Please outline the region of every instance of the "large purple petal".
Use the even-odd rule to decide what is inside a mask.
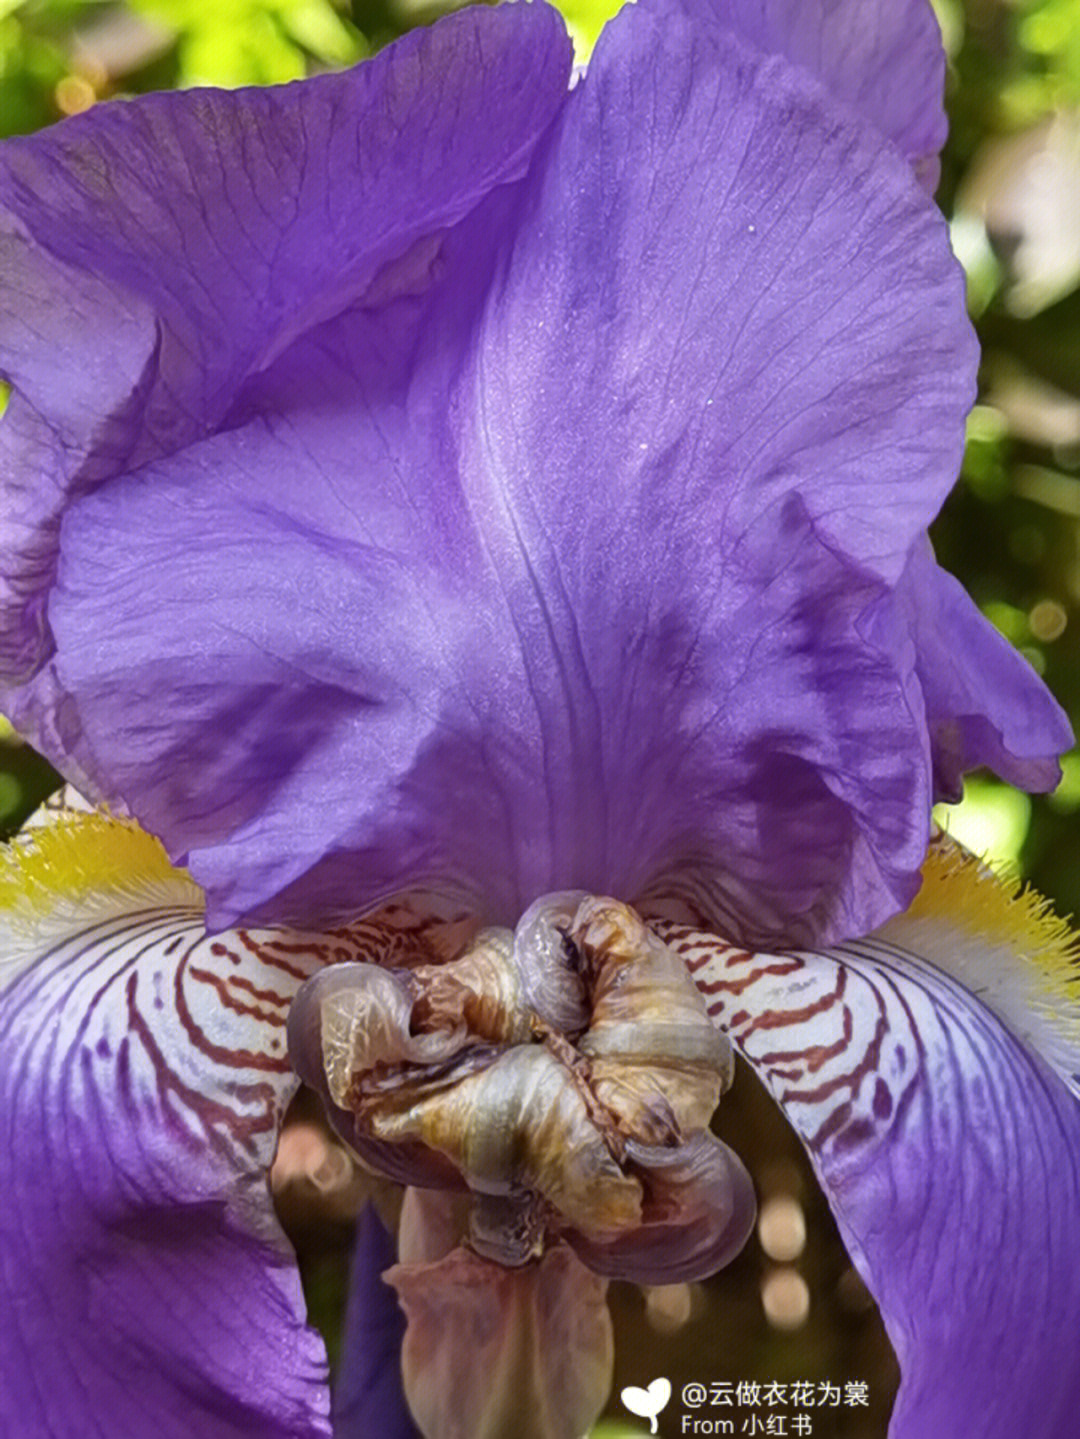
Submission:
[[[583,476],[618,476],[621,490],[635,497],[632,520],[657,520],[645,507],[651,494],[691,512],[712,500],[713,534],[738,534],[782,495],[798,492],[824,538],[841,553],[895,582],[915,537],[934,518],[959,469],[965,411],[974,397],[975,339],[964,310],[963,272],[950,253],[945,223],[892,151],[778,56],[763,60],[732,36],[630,6],[602,35],[586,80],[573,95],[535,203],[491,311],[482,357],[488,444],[504,462],[527,451],[531,464],[506,473],[512,499],[526,490],[553,509]]]
[[[680,0],[699,26],[713,24],[733,30],[763,52],[782,55],[819,79],[836,98],[851,105],[899,147],[931,192],[936,186],[939,171],[938,154],[948,133],[943,101],[946,60],[938,24],[930,0]],[[663,6],[671,0],[650,0]]]
[[[1074,1352],[1080,1309],[1075,1253],[1080,1221],[1080,1103],[1076,1098],[1080,1032],[1071,944],[1034,901],[1015,896],[972,861],[958,861],[932,852],[924,892],[911,910],[868,938],[822,953],[750,954],[673,925],[660,929],[686,955],[713,1013],[763,1079],[806,1145],[854,1261],[874,1294],[901,1364],[902,1380],[890,1431],[894,1439],[935,1439],[947,1433],[1003,1439],[1034,1430],[1047,1439],[1066,1439],[1075,1432],[1080,1383]]]
[[[402,1348],[407,1324],[393,1289],[383,1279],[381,1274],[397,1262],[397,1246],[370,1204],[359,1217],[352,1261],[341,1357],[334,1388],[334,1439],[420,1439],[406,1403],[402,1375]]]
[[[1015,785],[1035,791],[1052,790],[1062,775],[1056,757],[1072,745],[1072,731],[1065,713],[1044,687],[1035,682],[1029,665],[980,613],[956,579],[937,567],[928,541],[915,545],[899,590],[901,605],[918,649],[917,670],[925,701],[932,742],[937,797],[954,801],[961,796],[963,772],[984,764]]]
[[[58,521],[65,502],[123,468],[169,452],[213,431],[227,415],[241,385],[306,329],[356,303],[374,304],[428,284],[443,232],[461,220],[492,189],[519,177],[567,92],[570,46],[556,12],[540,4],[468,10],[408,36],[350,72],[274,89],[158,95],[96,108],[38,135],[8,141],[0,154],[0,370],[22,398],[15,425],[5,423],[0,676],[17,685],[50,653],[42,606],[53,572]]]
[[[296,941],[270,931],[205,938],[198,888],[168,866],[157,844],[118,821],[79,815],[34,832],[0,858],[0,1145],[5,1158],[0,1237],[0,1432],[32,1439],[145,1439],[150,1433],[163,1439],[311,1439],[329,1434],[325,1357],[321,1339],[307,1327],[296,1264],[273,1216],[265,1174],[273,1155],[281,1112],[296,1084],[284,1054],[283,1033],[290,994],[318,962]]]
[[[50,646],[45,605],[55,566],[58,519],[67,500],[86,490],[123,464],[130,452],[129,431],[152,383],[158,348],[154,316],[139,300],[36,250],[26,230],[4,215],[0,241],[0,371],[19,387],[10,399],[0,427],[0,529],[4,555],[0,587],[0,677],[16,684],[27,681]]]
[[[362,524],[334,496],[341,463],[313,428],[287,447],[262,428],[208,445],[216,491],[198,499],[188,477],[157,471],[72,515],[57,623],[65,682],[78,693],[104,767],[150,827],[164,832],[214,895],[220,922],[285,890],[288,911],[359,909],[433,874],[464,876],[496,917],[513,920],[536,894],[574,887],[634,894],[655,872],[681,868],[722,843],[728,907],[775,932],[797,920],[857,929],[862,907],[895,908],[923,852],[929,793],[923,730],[887,649],[868,646],[858,627],[861,609],[880,598],[880,587],[836,562],[793,500],[782,519],[769,515],[735,547],[715,587],[716,634],[686,633],[691,620],[668,614],[653,637],[640,636],[630,671],[617,614],[608,658],[565,661],[560,634],[545,633],[538,599],[521,583],[503,614],[488,581],[472,593],[402,549],[389,528],[407,520],[371,505]],[[145,611],[145,575],[154,574],[157,602],[178,618],[163,635]],[[476,541],[465,535],[451,550],[464,574]],[[75,637],[107,626],[108,646],[96,652]],[[847,876],[850,914],[838,910],[837,876]],[[574,636],[574,615],[556,611],[562,634]],[[124,527],[121,553],[102,547]],[[240,468],[245,445],[259,461]]]
[[[80,501],[64,523],[62,581],[50,612],[60,644],[55,673],[78,704],[100,782],[191,863],[221,923],[270,902],[278,914],[361,906],[433,874],[461,876],[496,916],[513,920],[538,893],[569,888],[633,895],[657,874],[692,865],[714,875],[712,912],[745,936],[857,933],[908,900],[925,842],[930,780],[921,692],[888,589],[956,471],[974,354],[943,226],[899,158],[784,63],[633,7],[616,22],[570,102],[543,169],[523,190],[495,197],[444,242],[434,288],[374,312],[352,312],[300,339],[243,392],[225,432]]]

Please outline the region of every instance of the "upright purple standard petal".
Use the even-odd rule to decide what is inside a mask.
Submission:
[[[1056,756],[1072,745],[1072,732],[1065,713],[1046,689],[1033,683],[1030,668],[1014,648],[982,616],[957,580],[936,566],[928,540],[914,547],[899,589],[901,606],[918,650],[917,669],[925,700],[933,753],[936,797],[949,800],[961,798],[963,773],[983,764],[1010,782],[1030,790],[1051,790],[1062,776]]]
[[[538,166],[445,239],[434,285],[375,311],[351,311],[299,338],[246,388],[229,428],[79,502],[64,521],[62,576],[49,613],[59,643],[54,672],[76,703],[99,780],[194,866],[219,922],[268,904],[274,914],[363,905],[430,875],[458,875],[495,916],[513,920],[539,892],[574,887],[633,896],[657,875],[694,865],[707,876],[723,926],[748,935],[853,933],[908,899],[924,843],[931,784],[923,703],[902,623],[871,625],[956,471],[974,353],[943,225],[896,156],[778,57],[763,61],[728,35],[697,37],[685,20],[630,10],[611,28]]]
[[[43,725],[39,739],[57,756],[79,744],[72,703],[66,729],[48,711],[65,703],[48,672],[32,690],[21,689],[51,653],[45,601],[55,571],[57,531],[64,504],[122,470],[174,451],[212,432],[225,421],[245,381],[265,368],[299,333],[353,305],[381,306],[394,294],[424,289],[437,269],[440,238],[492,189],[518,178],[566,94],[570,46],[556,13],[539,4],[466,11],[411,34],[352,71],[275,89],[159,95],[96,108],[41,134],[5,142],[0,160],[0,372],[17,390],[0,435],[0,537],[5,557],[0,589],[0,685],[9,686],[3,706],[26,726]]]
[[[890,1430],[891,1439],[936,1439],[945,1434],[1011,1439],[1019,1432],[1064,1439],[1075,1434],[1080,1382],[1075,1350],[1080,1308],[1074,1261],[1080,1222],[1080,1008],[1076,999],[1075,946],[1032,900],[1014,896],[975,863],[945,852],[931,853],[924,891],[911,911],[867,938],[824,952],[748,954],[676,926],[659,926],[667,941],[683,952],[713,1013],[763,1079],[806,1145],[852,1258],[875,1296],[901,1365],[902,1381]]]
[[[851,105],[898,146],[930,192],[935,188],[939,172],[938,155],[948,133],[943,98],[946,59],[938,23],[929,0],[680,0],[699,26],[715,25],[735,32],[765,53],[782,55],[820,80],[836,98]],[[649,0],[662,6],[671,0]]]
[[[284,1055],[284,1021],[292,991],[321,961],[300,937],[265,931],[206,937],[200,892],[185,876],[169,868],[158,844],[125,823],[84,814],[35,831],[0,856],[0,1145],[5,1159],[0,1210],[0,1433],[25,1439],[297,1439],[330,1436],[325,1358],[321,1338],[307,1327],[296,1264],[273,1215],[266,1180],[281,1114],[297,1083]]]
[[[764,56],[730,31],[635,6],[608,27],[584,82],[565,99],[549,20],[509,21],[547,36],[546,109],[521,104],[533,163],[516,142],[494,188],[429,251],[413,243],[351,308],[324,275],[299,308],[263,332],[225,412],[206,415],[207,435],[113,478],[67,507],[57,585],[35,623],[58,650],[16,706],[51,752],[163,838],[208,889],[214,924],[253,914],[302,920],[370,905],[405,886],[452,876],[493,919],[513,921],[538,893],[575,887],[631,897],[684,876],[721,930],[758,942],[861,933],[910,899],[925,844],[934,771],[985,758],[1028,782],[1046,783],[1066,733],[1035,680],[1015,667],[1007,704],[947,668],[949,645],[910,583],[912,552],[958,469],[975,352],[943,222],[881,134],[780,55]],[[441,115],[453,155],[470,149],[478,112],[466,105]],[[135,189],[119,204],[118,244],[134,244],[143,202]],[[193,247],[188,287],[220,275],[217,249]],[[959,636],[985,645],[987,635],[950,604]],[[206,213],[224,208],[211,184]]]

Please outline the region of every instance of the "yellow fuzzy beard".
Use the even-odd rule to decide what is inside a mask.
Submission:
[[[922,870],[923,885],[908,911],[885,924],[881,936],[923,957],[978,995],[1019,1037],[1043,1054],[1075,1091],[1080,1092],[1080,936],[1055,913],[1048,900],[1014,878],[1005,878],[945,837],[932,843]]]
[[[1041,1053],[1080,1095],[1080,937],[1055,913],[1047,900],[1015,879],[1003,878],[945,837],[932,843],[923,867],[923,885],[908,911],[885,924],[879,936],[926,960],[978,995],[1021,1039]],[[203,893],[186,872],[172,866],[162,845],[133,821],[102,814],[68,812],[0,847],[0,974],[13,962],[25,961],[41,941],[94,919],[163,904],[203,909]]]
[[[185,871],[173,868],[161,843],[132,821],[98,813],[65,813],[49,823],[22,833],[0,850],[0,914],[8,923],[35,915],[51,915],[61,908],[74,916],[81,904],[88,904],[98,913],[103,906],[121,913],[126,903],[144,904],[167,898],[170,903],[202,904],[202,892]]]

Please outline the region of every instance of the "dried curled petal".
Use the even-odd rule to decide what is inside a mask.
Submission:
[[[583,891],[572,891],[542,896],[525,911],[514,932],[514,956],[527,1002],[538,1017],[553,1030],[573,1037],[585,1029],[590,1019],[590,1006],[584,979],[577,964],[577,956],[569,940],[569,932],[581,903],[587,898]]]
[[[639,1221],[641,1209],[641,1183],[623,1173],[591,1120],[585,1100],[575,1085],[567,1082],[564,1066],[542,1045],[520,1045],[503,1051],[486,1069],[450,1083],[439,1079],[418,1096],[414,1089],[397,1089],[384,1099],[369,1101],[357,1112],[374,1137],[383,1141],[418,1140],[451,1159],[473,1189],[481,1194],[505,1196],[531,1191],[548,1201],[571,1224],[591,1232],[614,1233]]]
[[[565,1237],[579,1257],[597,1274],[648,1284],[671,1284],[718,1272],[739,1253],[754,1227],[756,1204],[752,1183],[744,1167],[730,1149],[709,1133],[699,1133],[677,1149],[651,1148],[631,1143],[627,1151],[644,1183],[645,1199],[640,1226],[611,1240],[598,1243],[571,1231]]]
[[[631,1136],[647,1144],[677,1143],[680,1134],[705,1129],[733,1075],[732,1051],[726,1035],[711,1023],[697,987],[688,983],[685,964],[628,908],[602,899],[587,899],[580,907],[569,935],[589,966],[593,1009],[589,1028],[577,1047],[590,1058],[594,1089],[603,1104],[625,1121]]]
[[[474,1252],[505,1265],[526,1265],[564,1238],[601,1273],[659,1283],[710,1274],[740,1248],[752,1225],[754,1205],[751,1183],[734,1155],[704,1132],[733,1071],[730,1043],[713,1025],[684,964],[633,911],[613,900],[570,893],[547,896],[528,908],[516,931],[486,929],[456,958],[381,974],[367,965],[341,967],[308,982],[290,1018],[290,1045],[300,1074],[324,1093],[336,1127],[370,1167],[403,1183],[470,1191],[467,1239]]]
[[[413,1014],[413,1027],[428,1030],[456,1027],[463,1020],[470,1035],[494,1043],[519,1044],[529,1041],[531,1030],[531,1011],[516,961],[514,939],[508,930],[484,929],[461,957],[447,964],[418,966],[411,975],[419,994]]]
[[[633,911],[610,900],[588,899],[580,907],[569,935],[589,964],[592,1010],[588,1031],[579,1045],[584,1053],[666,1065],[672,1061],[700,1065],[715,1072],[728,1088],[732,1072],[732,1050],[726,1035],[711,1022],[698,990],[689,980],[685,964]]]
[[[605,1298],[606,1283],[589,1272],[565,1245],[556,1245],[537,1262],[512,1271],[459,1247],[432,1263],[394,1265],[384,1276],[396,1289],[409,1321],[403,1348],[403,1375],[410,1406],[429,1439],[498,1439],[512,1433],[516,1439],[551,1439],[551,1435],[586,1434],[597,1419],[610,1389],[613,1360],[613,1336]],[[446,1404],[447,1393],[454,1393],[454,1404]]]
[[[313,991],[301,992],[290,1014],[290,1045],[302,1029],[318,1035],[328,1096],[339,1106],[346,1107],[357,1075],[404,1064],[429,1065],[448,1059],[469,1041],[464,1023],[442,1032],[415,1035],[410,1024],[415,1003],[406,976],[369,963],[344,963],[329,968],[322,977],[316,1005]]]

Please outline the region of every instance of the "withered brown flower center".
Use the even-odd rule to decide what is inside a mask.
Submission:
[[[739,1163],[707,1129],[732,1072],[731,1044],[714,1026],[684,964],[629,907],[610,899],[571,894],[544,897],[528,910],[515,930],[484,929],[456,959],[392,969],[369,964],[339,966],[327,976],[318,999],[319,1068],[339,1126],[363,1162],[381,1174],[419,1187],[468,1189],[472,1197],[468,1242],[486,1257],[514,1266],[538,1256],[547,1243],[564,1238],[596,1272],[659,1282],[713,1271],[744,1238],[753,1197]]]

